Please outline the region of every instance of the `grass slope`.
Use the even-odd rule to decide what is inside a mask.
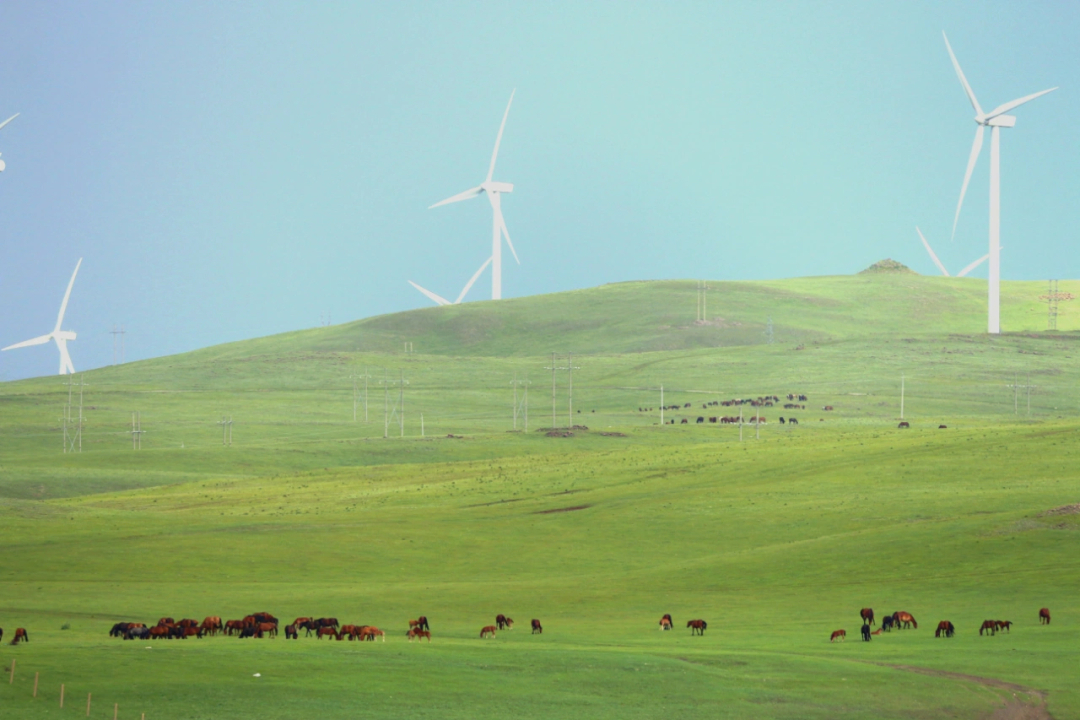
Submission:
[[[1080,717],[1077,666],[1080,515],[1046,513],[1080,500],[1076,463],[1080,402],[1076,317],[1063,313],[1058,334],[1040,332],[1039,284],[1006,283],[1004,325],[1026,332],[993,338],[982,335],[982,286],[978,281],[879,275],[723,285],[708,302],[724,323],[693,325],[694,283],[636,283],[552,296],[420,311],[230,345],[85,373],[83,453],[62,455],[59,418],[68,390],[56,377],[0,384],[0,627],[27,626],[33,642],[1,653],[18,661],[14,685],[0,684],[0,717],[34,718],[83,712],[86,691],[102,715],[116,702],[127,717],[454,717],[988,717],[995,712]],[[390,631],[386,644],[212,640],[126,644],[104,636],[114,620],[217,614],[232,618],[258,610],[373,623]],[[534,430],[550,423],[550,346],[575,349],[573,421],[593,430],[551,439]],[[697,416],[737,413],[703,401],[792,391],[810,394],[806,410],[767,409],[760,430],[694,423]],[[857,610],[912,611],[921,628],[859,644]],[[404,438],[383,439],[383,377],[406,376]],[[513,377],[530,379],[530,432],[510,432]],[[404,621],[423,612],[431,618],[436,641],[421,648],[403,641]],[[353,422],[352,375],[370,374],[369,422]],[[518,619],[519,628],[482,643],[475,635],[501,611]],[[976,627],[986,617],[1015,620],[1013,634],[980,639]],[[691,424],[659,427],[659,385],[667,403],[691,404],[671,414]],[[900,373],[904,373],[910,432],[896,430]],[[958,638],[936,642],[931,631],[940,618],[957,623]],[[131,451],[130,416],[143,413],[143,451]],[[776,321],[777,344],[762,345],[761,307]],[[559,374],[557,425],[569,422],[565,375]],[[682,625],[693,616],[710,621],[705,638],[690,638]],[[655,622],[664,611],[675,614],[677,632],[659,634]],[[221,415],[233,417],[233,446],[221,446]],[[1044,605],[1054,610],[1054,625],[1040,629],[1034,613]],[[830,646],[827,633],[843,626],[853,641]],[[1013,396],[1014,384],[1034,385],[1029,416],[1025,391]],[[42,675],[42,697],[29,697],[34,671]],[[61,681],[71,699],[62,712],[55,705]],[[544,620],[543,636],[527,634],[532,616]],[[777,425],[779,414],[800,416],[799,427]],[[410,339],[421,355],[392,354]]]

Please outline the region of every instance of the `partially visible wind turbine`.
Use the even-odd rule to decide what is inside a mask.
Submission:
[[[950,277],[950,274],[939,259],[922,233],[920,229],[916,226],[917,232],[924,246],[934,263],[945,277]],[[988,259],[989,255],[987,254],[978,259],[967,266],[958,273],[955,277],[964,277],[982,263]]]
[[[1005,113],[1058,88],[1051,88],[1008,102],[987,113],[983,111],[966,79],[944,32],[943,36],[956,73],[975,112],[976,131],[954,219],[953,238],[968,184],[981,149],[985,127],[991,127],[989,234],[988,333],[1000,334],[1000,143],[999,130],[1003,127],[1015,127],[1016,118]]]
[[[66,345],[67,341],[74,341],[77,333],[62,330],[61,328],[71,292],[78,271],[81,264],[82,258],[80,258],[70,280],[61,305],[56,324],[52,332],[46,335],[28,340],[0,349],[0,351],[5,351],[25,347],[45,344],[52,340],[56,342],[60,355],[60,361],[59,374],[74,374],[75,371]]]
[[[20,114],[18,113],[17,113],[6,120],[2,123],[0,123],[0,128],[2,128],[12,121],[14,119]],[[3,160],[0,160],[0,173],[7,167]]]
[[[474,274],[462,290],[456,300],[452,302],[420,286],[412,281],[408,281],[411,285],[437,304],[441,306],[455,304],[460,304],[473,285],[482,273],[493,260],[490,256]]]
[[[432,205],[429,209],[473,198],[482,193],[486,193],[493,210],[493,226],[492,255],[489,261],[492,263],[492,299],[501,299],[501,240],[503,235],[516,261],[520,266],[520,262],[510,238],[501,210],[501,194],[513,192],[513,184],[498,182],[492,180],[498,152],[510,107],[516,90],[511,95],[499,130],[485,181],[477,186]],[[423,292],[434,299],[428,292],[416,286]]]

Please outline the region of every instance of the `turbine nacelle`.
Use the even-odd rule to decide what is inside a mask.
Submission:
[[[513,184],[509,183],[493,181],[488,181],[483,183],[480,187],[483,191],[490,193],[494,192],[503,193],[513,193]]]
[[[1008,115],[998,115],[1000,116],[993,117],[981,123],[991,127],[998,127],[1011,128],[1015,126],[1017,117]],[[975,122],[979,122],[978,117]]]

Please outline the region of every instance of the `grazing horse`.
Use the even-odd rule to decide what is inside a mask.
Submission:
[[[486,626],[481,629],[480,635],[481,640],[486,637],[494,638],[496,635],[497,626]]]
[[[431,632],[414,628],[407,633],[407,636],[410,642],[414,639],[418,640],[425,638],[430,642],[431,640]],[[490,629],[494,638],[494,626],[489,626],[483,630]],[[483,637],[483,631],[482,632],[481,637]],[[373,641],[374,637],[371,638]]]
[[[361,628],[360,640],[374,641],[378,637],[385,643],[385,632],[373,626],[365,626]],[[422,634],[427,637],[427,638],[430,643],[430,632],[417,629],[416,630],[418,636]]]
[[[895,623],[892,615],[886,615],[883,619],[881,629],[885,631],[891,631]]]
[[[992,620],[985,620],[982,624],[979,631],[981,637],[985,631],[987,635],[994,635],[996,632],[996,622]]]
[[[949,621],[940,621],[935,632],[935,637],[942,637],[949,638],[953,637],[955,630],[955,626]]]
[[[918,626],[916,620],[911,614],[903,611],[894,612],[894,624],[903,629],[913,628],[917,630]]]
[[[318,627],[338,627],[339,625],[337,618],[321,618],[314,621],[315,625]]]
[[[158,620],[158,625],[171,625],[175,624],[174,618],[169,617],[164,617]]]
[[[262,632],[257,625],[250,625],[243,628],[239,634],[239,639],[250,638],[262,638],[263,636]]]
[[[874,612],[872,608],[864,608],[860,610],[860,616],[864,624],[875,625],[875,617]]]
[[[337,630],[331,626],[318,627],[316,634],[317,639],[321,640],[322,637],[327,636],[336,639],[340,639]]]
[[[846,631],[843,629],[838,629],[840,630],[833,631],[830,637],[830,642],[836,641],[837,639],[842,640],[846,640]]]
[[[157,625],[156,626],[149,628],[149,634],[151,638],[160,638],[167,639],[169,635],[169,626]]]
[[[144,626],[138,627],[129,627],[123,636],[125,640],[129,640],[140,639],[144,640],[150,638],[150,630]]]
[[[1011,629],[1012,621],[1002,621],[998,620],[994,622],[996,631],[1001,631],[1003,630],[1011,633]]]
[[[1051,617],[1050,616],[1050,612],[1048,608],[1041,608],[1039,611],[1039,620],[1040,624],[1050,624]],[[2,637],[2,631],[0,631],[0,637]]]
[[[910,428],[910,426],[909,422],[905,421],[901,421],[898,426],[898,429],[905,429]]]
[[[14,637],[10,644],[15,645],[19,643],[20,641],[25,642],[29,642],[27,631],[23,628],[17,628],[15,631]]]
[[[296,624],[291,624],[284,627],[286,639],[298,639],[298,629]]]
[[[512,629],[513,625],[513,619],[501,614],[496,615],[496,625],[499,630],[508,629]]]
[[[256,625],[260,633],[267,633],[272,638],[278,634],[278,625],[276,621],[274,622],[261,622]]]
[[[360,628],[355,625],[347,624],[349,625],[342,625],[339,630],[338,641],[343,640],[347,635],[350,641],[357,639],[359,635]]]
[[[703,636],[704,632],[707,627],[706,621],[699,619],[688,621],[687,626],[692,632],[692,636],[696,634]]]
[[[119,637],[125,634],[130,627],[130,623],[124,622],[120,622],[115,624],[114,624],[109,632],[109,637]],[[0,629],[0,639],[2,639],[2,629]]]
[[[245,624],[243,620],[230,620],[225,622],[224,630],[226,634],[230,636],[239,632],[245,628]]]
[[[667,630],[671,630],[673,626],[673,622],[672,618],[670,614],[664,614],[659,623],[660,628],[662,631]]]
[[[222,630],[222,621],[220,617],[216,616],[209,616],[204,619],[201,626],[203,630],[212,636],[216,634],[217,632]]]
[[[306,630],[306,637],[310,636],[313,631],[317,630],[319,626],[316,625],[314,620],[307,620],[298,624],[298,629],[301,628]]]
[[[186,629],[190,627],[199,627],[199,622],[194,619],[182,619],[175,624],[182,628]]]
[[[429,628],[428,620],[426,616],[421,615],[418,619],[418,628],[423,630],[430,631],[430,626]]]
[[[542,634],[543,630],[540,621],[537,619],[531,619],[532,634],[536,634],[538,633]],[[2,631],[0,631],[0,636],[2,636]]]
[[[864,623],[861,628],[862,641],[869,642],[871,641],[871,635],[870,626]]]

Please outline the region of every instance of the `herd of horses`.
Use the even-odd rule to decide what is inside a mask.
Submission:
[[[918,625],[914,617],[909,613],[901,611],[885,616],[882,620],[881,627],[871,633],[870,626],[876,624],[873,608],[863,608],[859,611],[862,622],[861,634],[863,641],[869,642],[872,636],[880,635],[884,631],[908,629],[917,629]],[[1012,621],[990,620],[985,620],[979,630],[979,635],[994,635],[999,631],[1010,632]],[[938,623],[935,633],[935,638],[952,638],[955,633],[955,626],[951,621],[943,620]],[[1040,624],[1050,624],[1051,618],[1049,608],[1040,608],[1038,615]],[[846,632],[843,628],[831,633],[830,642],[846,640]]]

